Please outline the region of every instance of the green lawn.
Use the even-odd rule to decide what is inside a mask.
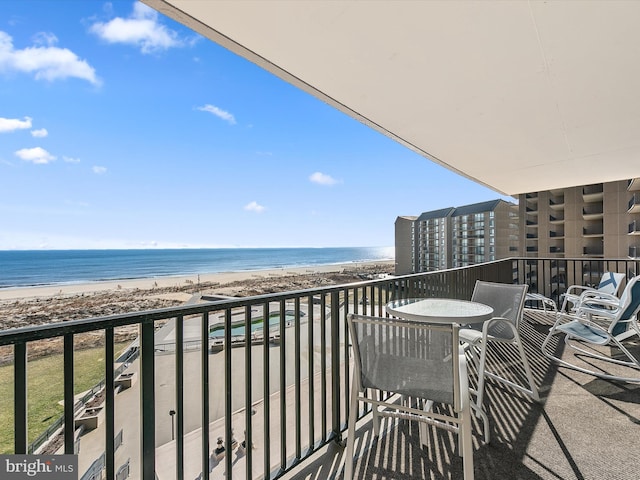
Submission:
[[[61,403],[63,396],[63,354],[55,354],[28,362],[28,417],[29,443],[33,441],[63,414],[63,407]],[[0,411],[0,454],[9,454],[14,452],[14,427],[13,423],[14,389],[13,365],[0,366],[0,399],[2,399]],[[104,373],[104,348],[100,347],[74,352],[74,390],[76,394],[89,390],[103,379]],[[130,342],[115,345],[116,352],[127,346]]]

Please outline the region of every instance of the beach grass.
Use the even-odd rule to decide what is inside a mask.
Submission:
[[[63,354],[52,354],[28,362],[28,437],[30,444],[60,417],[63,413]],[[14,398],[14,370],[13,365],[0,366],[0,397],[2,404],[0,411],[0,454],[8,454],[14,452],[14,418],[13,414]],[[74,393],[78,394],[91,389],[103,380],[105,364],[103,347],[74,351]],[[117,353],[131,343],[127,342],[114,345]]]

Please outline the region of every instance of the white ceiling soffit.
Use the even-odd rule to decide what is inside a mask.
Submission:
[[[143,0],[147,4],[443,166],[505,194],[512,194],[640,177],[640,2],[620,1],[299,1]]]

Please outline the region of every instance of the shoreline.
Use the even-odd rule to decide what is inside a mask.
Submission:
[[[7,287],[0,290],[0,301],[54,297],[111,291],[146,290],[175,287],[196,286],[200,284],[224,284],[242,281],[293,275],[309,275],[348,271],[356,271],[361,268],[368,268],[378,265],[390,266],[395,264],[395,260],[379,260],[377,261],[349,262],[345,263],[307,266],[221,272],[155,277],[147,277],[132,279],[112,280],[67,284]]]

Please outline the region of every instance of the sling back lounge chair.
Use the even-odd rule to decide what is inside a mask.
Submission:
[[[562,305],[559,311],[563,312],[576,311],[582,302],[583,298],[592,298],[601,293],[617,296],[620,288],[625,277],[625,273],[605,272],[602,277],[597,288],[579,285],[570,285],[567,290],[561,297]]]
[[[519,333],[519,325],[522,318],[525,299],[528,285],[520,285],[477,281],[472,296],[471,300],[491,306],[494,310],[494,317],[481,324],[470,325],[460,330],[460,340],[466,344],[477,367],[478,375],[477,389],[475,391],[475,401],[472,405],[477,415],[481,417],[484,423],[484,433],[485,441],[489,442],[488,418],[483,409],[483,400],[485,381],[485,377],[498,381],[526,394],[538,402],[539,396]],[[486,366],[487,362],[487,350],[491,342],[516,345],[520,361],[528,382],[528,386],[521,385],[497,373],[497,370],[489,371]],[[507,366],[500,366],[504,370]],[[491,365],[495,368],[500,365]]]
[[[355,433],[359,401],[372,404],[374,435],[379,436],[381,416],[418,421],[457,433],[459,454],[463,457],[464,480],[473,480],[473,455],[471,433],[471,419],[466,360],[459,347],[458,326],[454,324],[431,324],[406,320],[350,314],[347,318],[354,354],[354,374],[351,392],[345,465],[345,480],[353,479]],[[450,406],[450,410],[443,413],[433,411],[433,402]],[[421,408],[413,403],[405,403],[406,399],[425,400],[426,408]],[[390,394],[390,398],[380,397],[380,392]],[[367,389],[373,390],[367,395]]]
[[[592,297],[583,299],[577,311],[569,313],[559,313],[555,321],[541,347],[544,355],[561,365],[604,379],[640,383],[640,359],[623,343],[633,337],[640,337],[640,329],[638,325],[637,316],[640,309],[640,275],[629,280],[620,298],[602,293]],[[576,361],[583,357],[587,358],[583,366],[564,360],[549,350],[549,341],[553,336],[564,334],[565,344],[577,352]],[[600,369],[596,370],[589,358],[629,367],[631,372],[636,372],[635,376],[617,375]]]

